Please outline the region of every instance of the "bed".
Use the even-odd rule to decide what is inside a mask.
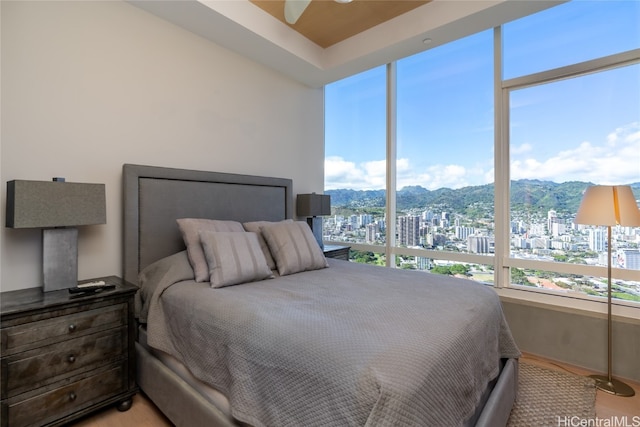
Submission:
[[[140,327],[137,342],[137,381],[141,389],[176,426],[447,425],[505,426],[517,392],[518,350],[512,338],[495,291],[468,280],[361,265],[340,260],[311,258],[319,265],[299,271],[287,250],[305,238],[283,237],[304,222],[294,221],[292,182],[286,179],[126,164],[123,168],[124,206],[124,279],[139,286],[136,311]],[[240,277],[219,275],[221,269],[211,270],[210,282],[196,281],[197,273],[176,220],[186,218],[226,222],[270,224],[256,228],[273,254],[276,269],[266,274],[261,260],[251,272],[261,276],[246,283]],[[218,250],[247,236],[257,254],[255,235],[225,231],[200,235],[209,264],[226,265]],[[291,261],[294,270],[280,269]],[[223,284],[212,290],[213,283]]]

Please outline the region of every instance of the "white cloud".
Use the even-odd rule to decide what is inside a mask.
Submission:
[[[550,180],[555,182],[578,181],[588,181],[598,184],[625,184],[640,181],[640,123],[635,122],[617,129],[608,135],[604,145],[595,145],[590,142],[586,141],[574,148],[562,151],[557,154],[546,159],[537,159],[531,158],[513,159],[511,163],[511,178],[515,180],[522,179],[533,179]]]
[[[640,181],[640,122],[635,122],[616,129],[607,136],[606,142],[600,145],[585,141],[575,147],[565,150],[545,159],[538,159],[531,156],[535,149],[535,143],[524,144],[511,149],[511,179],[537,179],[557,182],[576,181],[588,181],[598,184],[626,184]],[[401,188],[411,185],[420,185],[430,190],[441,188],[458,188],[489,183],[494,181],[493,164],[470,167],[457,164],[437,164],[418,169],[408,158],[397,159],[397,187]],[[325,161],[325,189],[347,188],[359,190],[372,189],[383,189],[386,185],[386,164],[384,160],[371,161],[358,164],[339,157],[328,157]]]
[[[481,169],[471,170],[456,164],[430,166],[425,170],[417,171],[412,167],[409,159],[403,158],[397,160],[397,187],[402,188],[406,186],[420,185],[427,189],[434,190],[440,188],[458,188],[481,183],[492,182],[493,179],[487,181],[485,177],[486,171]],[[386,164],[384,160],[365,162],[361,164],[347,161],[340,157],[328,157],[325,161],[325,189],[341,189],[346,188],[358,190],[377,189],[384,189],[386,185]]]
[[[524,143],[519,146],[513,147],[512,146],[510,150],[512,155],[522,154],[528,152],[532,151],[532,147],[529,143]]]
[[[357,167],[355,163],[347,161],[340,157],[330,157],[325,159],[325,188],[353,188],[355,189],[366,188],[367,182],[367,178],[364,170]],[[338,187],[334,185],[338,183]]]
[[[621,142],[624,144],[632,144],[640,140],[640,123],[635,122],[624,126],[617,128],[607,136],[607,143],[612,147],[618,146]]]

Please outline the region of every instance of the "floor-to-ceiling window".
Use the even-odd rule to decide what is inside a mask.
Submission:
[[[397,150],[396,173],[396,251],[399,264],[405,268],[465,275],[484,282],[492,282],[494,231],[493,186],[494,174],[493,49],[493,32],[488,30],[397,61]],[[484,256],[487,261],[481,265],[476,262],[481,259],[459,254],[474,254]],[[418,252],[403,249],[423,249]]]
[[[600,2],[596,1],[565,4],[503,26],[503,66],[505,78],[502,85],[508,104],[510,184],[510,252],[506,264],[512,266],[510,283],[563,293],[599,295],[607,294],[606,274],[585,266],[607,266],[607,232],[605,227],[578,225],[574,220],[584,189],[591,184],[636,184],[640,182],[640,66],[633,50],[640,47],[640,4],[636,2]],[[638,228],[614,227],[612,231],[613,266],[616,270],[613,291],[616,298],[640,301],[640,236]]]
[[[562,293],[599,295],[606,286],[602,278],[607,259],[602,237],[607,229],[576,225],[573,221],[585,187],[591,184],[632,184],[640,199],[640,2],[596,1],[568,3],[432,49],[394,63],[394,113],[395,138],[386,138],[387,153],[395,153],[395,158],[363,157],[367,149],[384,155],[385,131],[378,122],[354,123],[345,118],[353,91],[382,95],[376,99],[377,117],[384,121],[385,67],[327,86],[326,187],[337,215],[331,222],[353,214],[350,229],[327,224],[331,231],[326,240],[354,242],[358,249],[396,254],[394,266],[448,274],[461,274],[484,283]],[[616,297],[640,302],[640,229],[614,227]],[[362,125],[377,134],[368,141],[343,135],[351,128]],[[394,183],[395,210],[383,205],[389,181]],[[337,174],[349,172],[361,177],[369,186],[355,186]],[[385,169],[383,159],[391,166],[395,180],[380,178]],[[376,75],[375,85],[367,89],[359,83]],[[395,229],[391,240],[383,227],[392,222]],[[502,58],[501,69],[494,70],[494,58]],[[359,148],[349,158],[347,144]]]
[[[385,194],[386,178],[386,66],[382,66],[340,81],[326,87],[325,94],[325,190],[332,190],[332,215],[323,219],[324,240],[347,242],[352,245],[367,244],[373,247],[361,253],[354,252],[360,261],[383,265],[386,240]]]

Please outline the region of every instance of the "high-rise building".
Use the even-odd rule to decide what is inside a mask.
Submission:
[[[450,215],[448,212],[442,212],[441,215],[441,224],[446,227],[449,225]]]
[[[601,229],[588,229],[588,244],[591,251],[597,252],[601,252],[606,250],[606,232]]]
[[[553,224],[558,222],[559,220],[557,216],[557,212],[554,210],[549,210],[547,216],[547,229],[549,233],[551,233],[553,228]]]
[[[420,242],[420,216],[408,215],[406,216],[398,217],[398,228],[399,244],[405,246],[419,246]]]
[[[372,243],[376,241],[379,230],[378,225],[375,223],[370,223],[366,225],[365,234],[365,241],[368,243]]]
[[[472,235],[467,237],[467,245],[469,252],[474,253],[490,253],[490,240],[488,236],[482,236]]]
[[[427,210],[422,212],[422,220],[425,222],[430,222],[432,219],[434,215],[432,211],[431,210]]]
[[[351,228],[351,230],[355,230],[355,229],[359,228],[359,224],[358,217],[357,215],[351,215],[349,218],[349,224]]]
[[[566,229],[565,225],[563,221],[557,219],[556,221],[551,224],[551,229],[550,229],[552,236],[557,237],[561,236],[561,235],[565,234],[566,230]]]
[[[640,270],[640,250],[623,249],[616,252],[614,259],[614,265],[620,268]]]
[[[457,226],[455,228],[455,235],[457,239],[466,240],[468,236],[474,234],[475,230],[473,227]]]
[[[358,227],[364,227],[371,223],[372,221],[372,216],[369,214],[360,214],[358,218]]]

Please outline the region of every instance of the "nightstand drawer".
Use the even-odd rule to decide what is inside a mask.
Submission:
[[[62,316],[54,317],[7,328],[2,330],[3,355],[6,355],[55,342],[61,341],[90,333],[103,329],[121,326],[123,325],[123,319],[127,320],[127,304],[123,303],[89,310]]]
[[[127,345],[125,328],[117,328],[54,344],[2,358],[2,399],[9,398],[29,390],[49,385],[73,375],[100,367],[126,357]]]
[[[2,412],[7,418],[7,425],[13,427],[39,426],[57,420],[82,409],[101,402],[105,397],[116,395],[125,391],[127,387],[125,380],[126,376],[123,365],[112,366],[109,370],[99,372],[94,375],[53,390],[43,392],[28,399],[18,401],[13,404],[10,400],[6,408],[2,408]]]

